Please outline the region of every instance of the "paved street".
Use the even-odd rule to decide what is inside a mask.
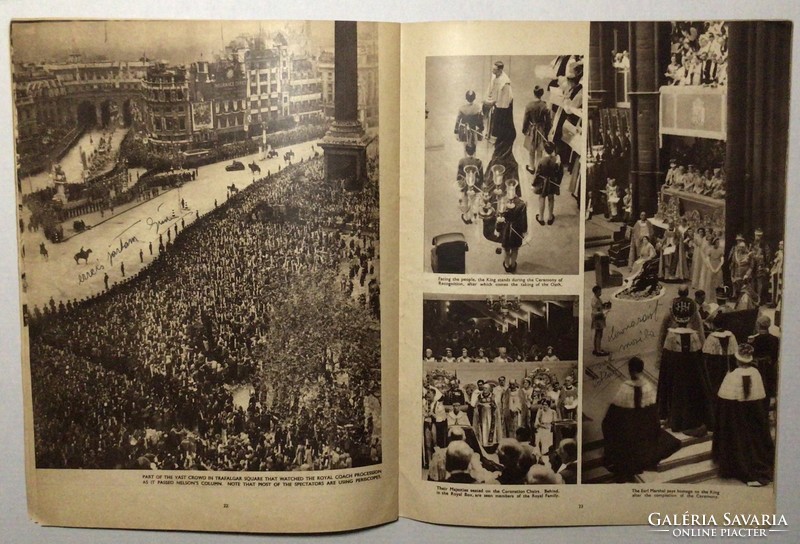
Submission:
[[[40,308],[52,298],[56,301],[78,299],[100,292],[104,289],[103,277],[108,273],[110,286],[122,278],[120,266],[124,261],[126,277],[135,274],[157,254],[160,233],[166,245],[168,228],[174,237],[174,225],[185,221],[186,226],[194,221],[197,210],[202,215],[214,208],[214,202],[221,204],[226,200],[227,186],[234,184],[240,189],[249,185],[255,180],[248,167],[244,171],[228,172],[224,168],[231,160],[200,167],[197,179],[110,218],[106,211],[105,221],[82,233],[74,236],[61,244],[53,244],[45,239],[42,232],[25,232],[22,236],[25,252],[23,267],[27,282],[27,301],[31,311],[36,305]],[[258,153],[235,159],[246,164],[255,160],[262,170],[261,177],[284,166],[283,153],[289,149],[295,152],[295,162],[313,157],[312,144],[318,149],[318,140],[279,149],[279,157],[261,161]],[[82,248],[92,251],[87,263],[76,264],[74,257]],[[47,260],[39,254],[39,246],[43,241],[50,256]],[[180,200],[185,199],[188,210],[181,212]],[[150,256],[149,245],[152,241],[154,255]],[[140,261],[140,249],[143,253],[144,263]],[[91,214],[93,218],[99,219],[99,214]]]

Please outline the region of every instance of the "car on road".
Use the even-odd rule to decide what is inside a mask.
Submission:
[[[233,160],[231,164],[225,167],[226,171],[240,171],[245,169],[245,165],[242,162]]]

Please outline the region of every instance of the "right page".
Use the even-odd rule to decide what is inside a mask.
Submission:
[[[400,240],[400,515],[436,523],[489,526],[648,524],[665,531],[683,523],[684,513],[700,515],[707,525],[734,527],[742,516],[775,512],[775,453],[790,89],[776,71],[786,69],[791,48],[791,22],[663,22],[481,22],[402,25]]]

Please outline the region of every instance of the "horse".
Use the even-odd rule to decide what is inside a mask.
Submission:
[[[251,162],[253,163],[248,164],[252,174],[255,175],[256,173],[260,174],[261,172],[260,166],[255,163],[255,161]]]
[[[88,264],[88,258],[92,251],[91,249],[85,250],[84,250],[82,246],[81,250],[74,255],[74,260],[75,258],[76,265],[79,264],[79,259],[84,259],[86,264]]]
[[[237,194],[238,192],[238,188],[234,185],[236,184],[231,184],[231,185],[227,187],[228,191],[232,194]]]
[[[40,245],[40,254],[45,260],[49,260],[49,254],[47,249],[46,248],[44,243],[42,242]]]

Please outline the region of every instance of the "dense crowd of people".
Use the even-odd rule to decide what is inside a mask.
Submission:
[[[521,384],[515,379],[507,381],[505,376],[469,383],[462,388],[458,378],[443,371],[432,371],[426,374],[423,383],[423,465],[430,480],[469,483],[533,484],[538,483],[575,483],[576,444],[574,440],[578,410],[579,397],[573,374],[567,374],[562,385],[548,369],[540,368],[523,378]],[[463,441],[464,467],[460,469],[446,461],[454,441]],[[458,480],[450,479],[460,470],[469,473],[470,479]]]
[[[370,162],[370,178],[362,192],[345,194],[326,185],[320,160],[311,160],[262,179],[183,229],[144,271],[92,299],[68,304],[55,304],[31,317],[31,363],[37,467],[46,468],[130,468],[228,470],[312,470],[366,465],[380,462],[380,344],[377,228],[378,216],[377,163]],[[355,262],[367,268],[368,285],[348,293],[336,288]],[[265,203],[296,208],[298,215],[263,221],[255,211]]]
[[[722,21],[703,21],[701,22],[674,22],[672,26],[670,60],[665,76],[669,85],[691,85],[716,86],[727,85],[728,44],[727,46],[727,25]]]

